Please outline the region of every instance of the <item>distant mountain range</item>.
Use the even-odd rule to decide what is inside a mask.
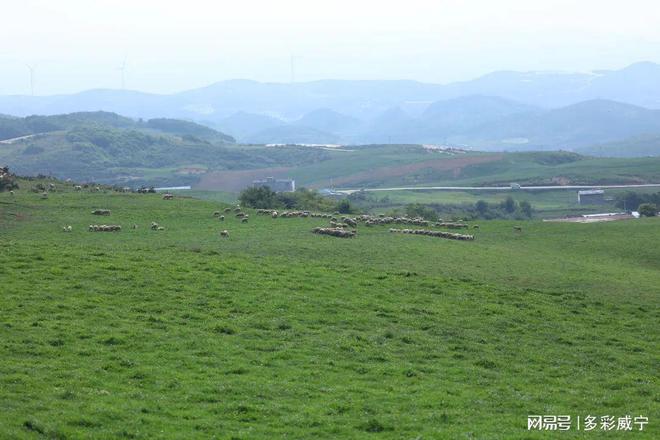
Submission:
[[[470,96],[432,103],[419,117],[413,117],[397,106],[386,110],[370,121],[361,121],[327,109],[314,111],[293,122],[265,120],[266,124],[253,126],[254,132],[243,131],[243,141],[254,143],[420,143],[458,145],[483,150],[501,151],[552,150],[562,149],[591,154],[623,156],[660,155],[660,145],[652,142],[643,148],[627,149],[617,152],[616,144],[627,145],[634,140],[660,139],[660,111],[607,100],[592,100],[554,109],[544,109],[496,97],[480,96]],[[243,114],[233,116],[217,124],[223,131],[236,132],[232,127],[241,125],[241,120],[257,120],[255,115]]]
[[[329,80],[286,84],[236,80],[219,82],[203,88],[167,95],[118,90],[92,90],[70,95],[42,96],[0,96],[0,114],[23,116],[34,114],[46,115],[101,110],[114,112],[133,118],[164,118],[190,120],[217,129],[246,143],[445,143],[492,150],[569,149],[580,151],[613,151],[613,147],[592,148],[613,143],[627,143],[631,139],[660,136],[660,65],[643,61],[620,70],[581,73],[523,72],[495,72],[473,80],[442,85],[407,81],[351,81]],[[651,147],[636,151],[660,153]]]

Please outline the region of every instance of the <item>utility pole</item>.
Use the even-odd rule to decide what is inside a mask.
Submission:
[[[303,58],[300,56],[296,56],[292,54],[291,53],[290,60],[290,82],[293,83],[296,81],[296,68],[295,64],[298,59]]]

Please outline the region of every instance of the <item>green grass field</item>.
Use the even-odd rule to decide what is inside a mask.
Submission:
[[[291,168],[290,177],[296,179],[300,186],[327,187],[334,185],[339,188],[378,188],[406,186],[489,186],[508,185],[513,182],[529,185],[560,185],[560,180],[566,183],[591,185],[649,183],[658,183],[660,179],[660,157],[638,158],[599,158],[574,155],[570,153],[554,151],[517,153],[488,153],[472,152],[456,155],[429,152],[420,147],[384,146],[371,146],[357,149],[350,153],[334,153],[329,159],[310,164],[304,164]]]
[[[509,196],[513,197],[517,202],[528,201],[533,205],[535,218],[554,218],[569,215],[575,215],[621,211],[621,208],[615,207],[615,197],[628,191],[646,194],[660,192],[660,186],[652,188],[616,189],[607,189],[605,193],[608,200],[605,204],[591,205],[580,205],[577,200],[577,190],[542,190],[532,191],[528,190],[516,191],[450,191],[428,190],[386,191],[370,192],[376,199],[372,203],[378,212],[386,212],[393,209],[401,209],[410,203],[460,205],[464,204],[473,205],[481,199],[495,205],[503,201]],[[200,192],[195,196],[204,197],[210,197],[211,191],[207,194]],[[224,194],[225,200],[232,200],[228,195]]]
[[[659,366],[660,222],[658,218],[594,224],[482,221],[472,243],[388,233],[388,226],[359,228],[357,239],[341,239],[311,234],[312,227],[326,224],[322,219],[272,219],[251,214],[249,224],[241,224],[231,214],[223,224],[211,216],[221,202],[180,197],[168,202],[157,195],[56,192],[41,201],[39,195],[20,189],[14,197],[0,192],[0,438],[189,439],[320,438],[437,439],[658,438],[660,409],[658,378]],[[643,432],[531,432],[526,430],[528,414],[648,416],[649,424]],[[90,233],[86,226],[95,223],[122,224],[122,233]],[[94,208],[112,209],[109,218],[90,215]],[[147,228],[153,220],[167,228],[159,233]],[[230,230],[229,239],[220,238],[220,229]],[[71,234],[60,231],[65,224],[73,227]],[[521,223],[522,234],[511,230]]]

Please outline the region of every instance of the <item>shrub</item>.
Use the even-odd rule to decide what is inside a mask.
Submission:
[[[516,201],[510,196],[508,196],[501,204],[501,208],[507,212],[508,213],[513,213],[516,211],[517,205]]]
[[[278,208],[282,206],[282,203],[278,199],[276,193],[266,186],[259,187],[251,187],[242,191],[239,196],[239,200],[242,206],[259,209],[267,209]]]
[[[247,188],[240,193],[239,198],[241,205],[252,208],[261,209],[290,209],[323,211],[327,212],[336,210],[336,206],[334,200],[320,195],[317,191],[304,188],[299,188],[294,192],[276,193],[266,186]]]
[[[415,203],[406,206],[406,214],[408,217],[415,218],[420,217],[426,220],[431,221],[436,221],[438,217],[436,211],[428,206],[423,204]]]
[[[336,206],[337,211],[343,214],[348,214],[352,212],[351,202],[347,199],[341,199],[337,204],[337,208]]]
[[[640,205],[639,206],[638,211],[640,215],[641,216],[652,217],[657,215],[658,209],[657,205],[650,203],[644,203]]]
[[[532,205],[527,201],[523,201],[519,203],[520,212],[521,211],[523,215],[529,218],[532,217],[533,209],[532,210]]]

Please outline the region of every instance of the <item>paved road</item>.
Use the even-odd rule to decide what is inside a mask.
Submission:
[[[360,191],[376,192],[377,191],[395,191],[418,190],[458,191],[469,191],[473,190],[486,191],[501,191],[512,190],[511,186],[491,186],[487,187],[471,186],[429,186],[427,187],[402,187],[380,188],[346,189],[339,189],[335,190],[337,193],[350,194]],[[660,187],[660,183],[652,184],[615,185],[569,185],[561,186],[557,185],[553,186],[521,186],[519,190],[553,190],[598,189],[633,188],[647,188]]]
[[[4,140],[0,140],[0,144],[12,144],[19,141],[32,138],[47,133],[35,133],[37,134],[32,134]]]

